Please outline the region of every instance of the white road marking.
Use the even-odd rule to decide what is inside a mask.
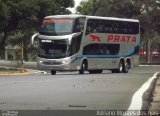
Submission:
[[[151,66],[158,67],[160,65],[138,65],[141,67],[150,67]]]
[[[47,72],[45,71],[37,71],[40,73],[47,74]]]
[[[25,69],[29,71],[27,72],[32,72],[34,75],[34,73],[38,73],[47,74],[47,72],[45,71],[37,70],[29,69]]]
[[[131,104],[130,105],[128,109],[128,111],[133,110],[141,110],[142,106],[142,97],[144,93],[150,86],[152,82],[156,77],[157,79],[157,74],[160,72],[156,72],[153,76],[154,77],[149,78],[148,81],[146,81],[138,91],[135,91],[137,92],[133,95]]]

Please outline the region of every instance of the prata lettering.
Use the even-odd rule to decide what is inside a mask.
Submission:
[[[137,40],[136,36],[129,36],[121,35],[123,36],[119,35],[108,35],[107,38],[107,42],[109,43],[113,42],[114,43],[134,43],[135,44]]]
[[[128,36],[124,35],[114,35],[108,34],[107,37],[107,42],[110,43],[131,43],[136,44],[137,40],[136,36],[132,36],[126,35]],[[96,35],[90,34],[90,41],[95,42],[93,41],[100,42],[101,42],[101,37]]]

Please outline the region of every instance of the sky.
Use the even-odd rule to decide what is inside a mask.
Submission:
[[[77,12],[75,11],[77,6],[79,5],[82,0],[74,0],[75,2],[75,7],[71,8],[67,8],[73,13]]]

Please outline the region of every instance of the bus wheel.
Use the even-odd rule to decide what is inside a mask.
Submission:
[[[118,73],[122,73],[123,71],[123,64],[125,64],[121,61],[120,60],[118,71]]]
[[[56,75],[56,71],[55,70],[51,70],[51,75]]]
[[[102,70],[97,70],[97,73],[102,73],[104,71]]]
[[[111,72],[114,73],[118,73],[118,70],[116,69],[112,69]]]
[[[123,71],[123,62],[121,61],[120,60],[118,69],[113,69],[111,70],[113,74],[114,73],[122,73]]]
[[[130,66],[129,62],[127,60],[123,65],[123,73],[128,73]]]
[[[87,70],[87,62],[83,61],[81,65],[81,69],[79,70],[79,74],[84,74],[84,71]]]

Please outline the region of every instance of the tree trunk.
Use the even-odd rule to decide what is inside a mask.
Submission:
[[[7,36],[7,32],[4,32],[4,35],[1,42],[0,43],[0,57],[1,59],[5,59],[5,48]]]

